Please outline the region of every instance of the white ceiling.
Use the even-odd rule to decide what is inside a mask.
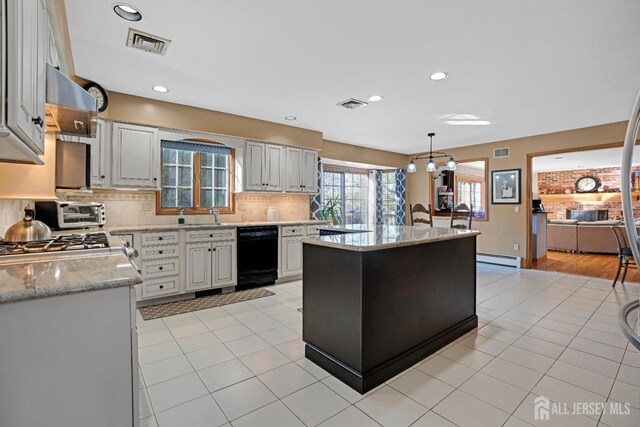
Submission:
[[[617,148],[583,151],[535,157],[532,160],[532,168],[533,172],[541,172],[571,170],[600,168],[611,167],[620,167],[622,160],[622,148]],[[640,165],[640,146],[636,146],[634,152],[633,165]]]
[[[65,0],[76,73],[110,90],[217,110],[322,131],[326,139],[405,153],[425,151],[428,131],[438,132],[433,142],[436,149],[488,142],[626,120],[640,85],[640,0],[439,1],[333,0],[228,1],[224,0],[125,0],[143,13],[144,19],[134,24],[117,17],[112,10],[113,0]],[[173,40],[165,57],[124,47],[129,26]],[[385,96],[384,100],[350,112],[335,105],[351,96],[364,100],[373,93]],[[469,120],[491,121],[489,126],[450,125],[446,121]],[[447,71],[450,77],[437,83],[427,77],[435,71]],[[170,92],[161,96],[150,89],[155,85],[167,86]],[[286,115],[298,116],[295,122],[284,121]]]

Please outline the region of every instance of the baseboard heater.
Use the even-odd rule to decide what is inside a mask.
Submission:
[[[521,266],[521,257],[517,256],[509,256],[493,254],[477,253],[476,256],[476,261],[478,262],[498,265],[512,267],[519,269]]]

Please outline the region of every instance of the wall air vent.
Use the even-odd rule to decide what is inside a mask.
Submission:
[[[159,37],[130,28],[129,31],[126,46],[161,55],[165,55],[166,52],[171,42],[170,40]]]
[[[510,150],[507,146],[507,148],[502,148],[494,149],[493,154],[493,158],[505,158],[510,156]]]
[[[363,101],[352,98],[349,99],[341,102],[340,101],[337,105],[345,108],[351,110],[362,107],[368,105],[368,103]]]

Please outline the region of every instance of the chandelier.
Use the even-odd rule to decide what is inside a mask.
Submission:
[[[407,166],[407,172],[412,173],[416,172],[417,168],[416,165],[415,160],[428,159],[426,167],[426,171],[430,173],[437,172],[437,165],[433,159],[446,158],[450,158],[446,163],[446,169],[452,171],[456,170],[457,165],[456,162],[452,156],[446,153],[437,151],[434,152],[432,148],[432,140],[436,133],[429,133],[428,136],[430,139],[429,147],[429,151],[428,155],[425,153],[417,156],[410,161]]]

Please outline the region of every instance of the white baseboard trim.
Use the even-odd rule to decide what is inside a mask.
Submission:
[[[476,258],[477,262],[512,267],[517,269],[521,269],[521,257],[517,256],[509,256],[493,254],[477,253]]]

